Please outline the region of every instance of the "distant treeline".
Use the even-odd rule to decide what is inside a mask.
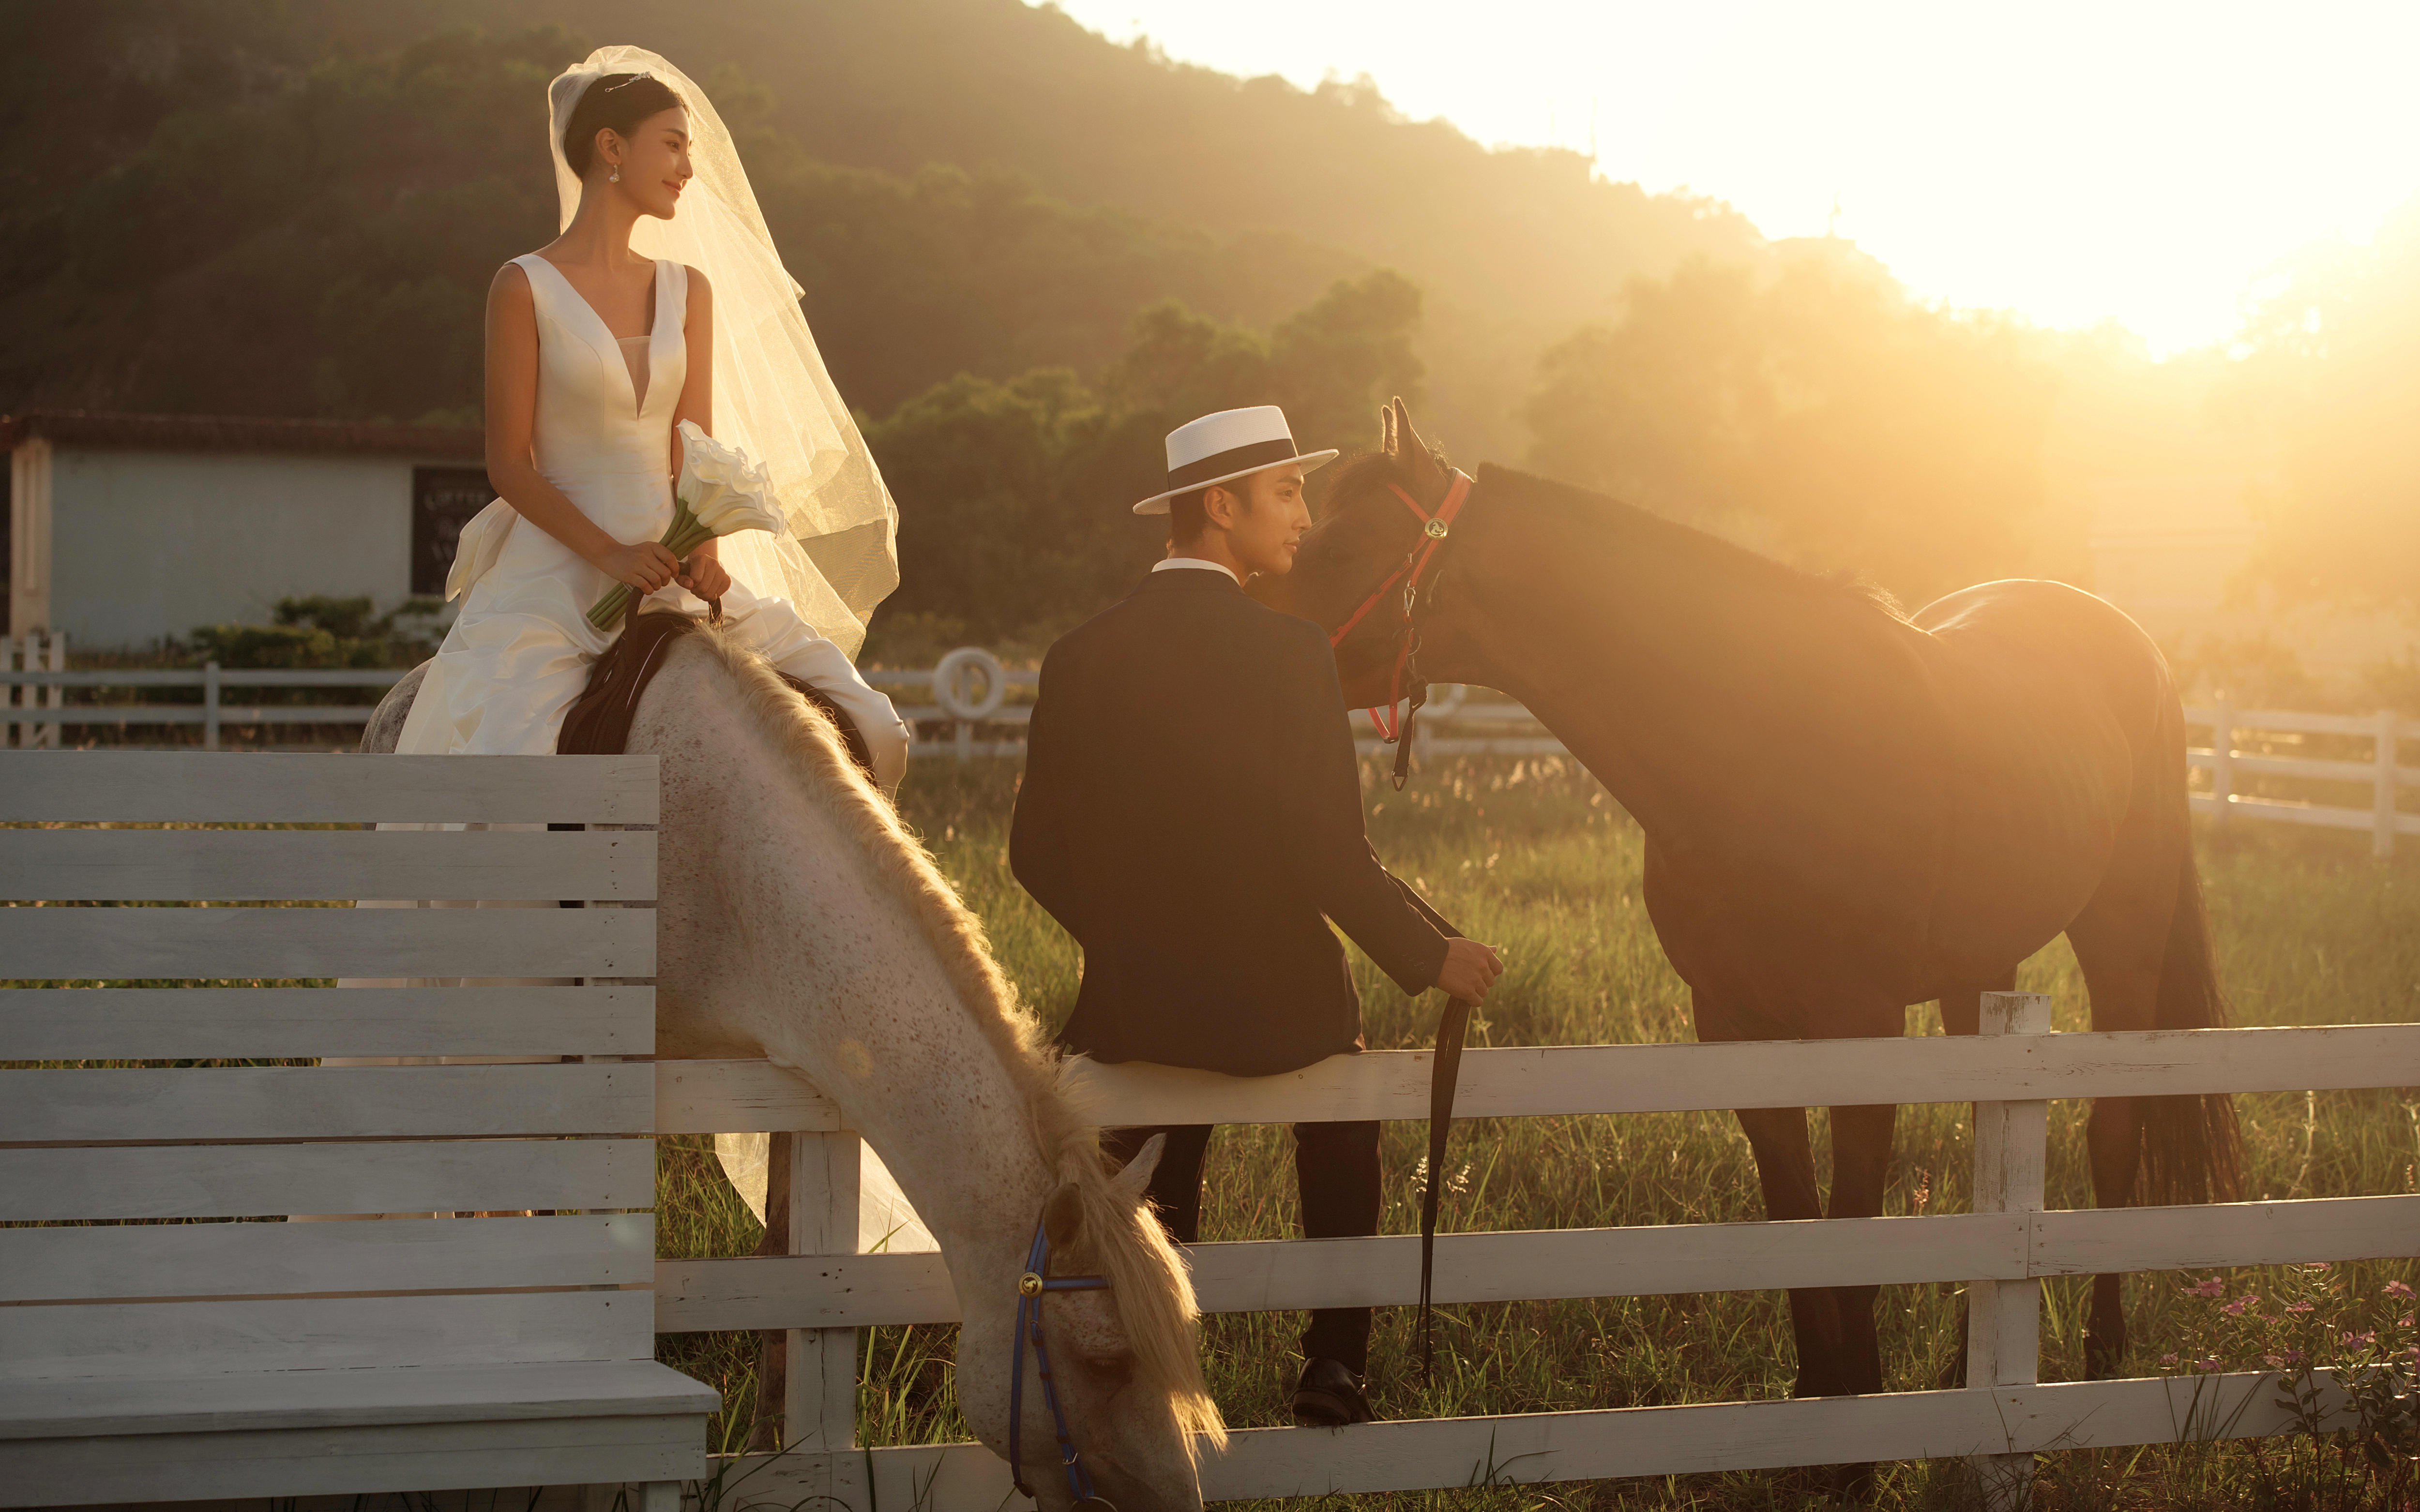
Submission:
[[[661,49],[698,72],[729,121],[828,359],[902,504],[903,586],[876,625],[891,640],[1038,640],[1113,597],[1156,550],[1151,527],[1125,512],[1157,474],[1159,434],[1203,409],[1277,401],[1309,445],[1367,446],[1376,402],[1405,393],[1461,461],[1508,460],[1598,487],[1813,567],[1859,571],[1912,602],[1992,576],[2090,577],[2075,446],[2053,442],[2061,396],[2142,387],[2149,367],[2101,337],[2061,337],[1914,301],[1879,264],[1837,240],[1766,241],[1725,207],[1594,180],[1570,153],[1486,153],[1441,124],[1404,122],[1367,86],[1234,80],[1111,44],[1014,0],[742,0],[683,17],[617,0],[399,0],[380,8],[116,2],[21,9],[17,85],[0,102],[19,150],[0,160],[0,404],[476,422],[481,299],[496,266],[553,235],[555,200],[542,139],[544,82],[591,45],[561,20]],[[2411,598],[2420,561],[2420,239],[2408,224],[2371,254],[2308,262],[2254,318],[2207,424],[2274,427],[2284,459],[2261,571],[2295,593]]]

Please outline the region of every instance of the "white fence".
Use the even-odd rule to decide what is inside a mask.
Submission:
[[[21,685],[12,676],[0,693],[0,709],[10,711],[8,723],[0,725],[0,745],[56,748],[60,732],[57,724],[24,722],[13,711],[40,706],[60,707],[62,689],[54,685],[46,689]],[[65,671],[68,637],[61,631],[46,635],[33,634],[20,640],[0,635],[0,674]]]
[[[2397,834],[2420,835],[2420,814],[2398,812],[2397,795],[2404,787],[2420,787],[2420,769],[2399,764],[2397,742],[2420,739],[2420,723],[2385,710],[2366,717],[2280,711],[2239,711],[2224,703],[2185,709],[2187,723],[2211,730],[2211,746],[2188,750],[2189,764],[2211,772],[2212,792],[2193,796],[2193,807],[2224,824],[2239,817],[2370,832],[2376,856],[2392,856]],[[2370,806],[2360,810],[2249,796],[2237,791],[2239,776],[2260,775],[2366,784],[2373,791]],[[2248,733],[2355,737],[2371,743],[2368,762],[2320,759],[2237,749],[2237,743]]]
[[[2420,786],[2420,768],[2399,764],[2397,741],[2420,741],[2420,723],[2384,710],[2371,717],[2237,709],[2223,704],[2186,708],[2187,726],[2211,731],[2211,745],[2188,749],[2188,763],[2211,774],[2212,790],[2193,796],[2193,809],[2225,823],[2244,819],[2369,831],[2377,856],[2392,856],[2397,835],[2420,835],[2420,814],[2398,810],[2398,793]],[[225,688],[376,688],[393,686],[404,673],[394,670],[313,671],[202,669],[68,671],[64,634],[42,642],[0,641],[0,684],[9,714],[0,732],[20,746],[57,746],[66,727],[200,726],[204,749],[218,749],[225,726],[364,725],[373,704],[236,705],[224,702]],[[1022,757],[1031,702],[1010,702],[1011,694],[1035,688],[1039,672],[1006,668],[986,649],[969,647],[947,653],[934,669],[869,670],[868,681],[900,700],[900,713],[918,730],[910,755],[957,759]],[[1501,699],[1472,699],[1467,687],[1439,684],[1415,725],[1414,751],[1422,760],[1462,755],[1554,756],[1569,752],[1523,705]],[[2238,779],[2256,775],[2369,785],[2373,801],[2363,809],[2243,795]],[[2235,748],[2242,738],[2288,744],[2309,735],[2361,738],[2372,746],[2369,761],[2324,759]],[[61,695],[68,688],[199,688],[200,703],[65,703]],[[37,705],[59,713],[36,723],[12,711]],[[1365,755],[1386,748],[1366,732],[1356,743]]]
[[[2399,764],[2398,741],[2420,741],[2420,723],[2389,711],[2357,717],[2285,711],[2239,711],[2223,704],[2185,708],[2187,727],[2211,730],[2211,745],[2187,749],[2188,764],[2211,773],[2212,791],[2191,797],[2192,809],[2225,823],[2240,819],[2369,831],[2376,856],[2392,856],[2397,835],[2420,835],[2420,813],[2399,811],[2398,795],[2404,788],[2420,788],[2420,767]],[[1030,707],[1004,703],[1006,690],[1038,683],[1038,673],[1004,671],[987,652],[970,648],[951,653],[933,672],[873,673],[880,685],[930,688],[934,705],[904,708],[901,713],[923,725],[942,723],[953,738],[919,740],[918,754],[1020,757]],[[1570,752],[1524,705],[1498,698],[1473,699],[1467,687],[1439,684],[1413,727],[1414,754],[1420,760],[1464,755],[1562,756]],[[2251,775],[2358,783],[2372,789],[2368,807],[2350,808],[2243,794],[2239,779]],[[2352,737],[2371,744],[2367,762],[2236,749],[2240,737],[2274,745],[2310,735]],[[1387,748],[1373,734],[1362,733],[1356,746],[1365,755]]]
[[[226,727],[365,726],[376,703],[235,704],[225,700],[228,688],[387,688],[406,675],[404,670],[225,669],[213,660],[200,668],[66,670],[66,635],[0,641],[0,745],[58,747],[64,730],[200,727],[203,749],[219,749]],[[1030,708],[1005,704],[1010,688],[1035,685],[1038,673],[1006,670],[987,652],[968,648],[948,654],[934,670],[869,671],[869,682],[891,692],[921,692],[935,702],[901,705],[900,714],[919,727],[911,755],[971,758],[1022,754],[1022,738],[974,739],[980,727],[1000,726],[1021,731]],[[70,689],[199,690],[199,703],[66,702]],[[38,723],[14,711],[38,707],[49,712]]]
[[[226,703],[223,691],[232,687],[329,688],[384,688],[406,675],[398,670],[224,669],[214,660],[198,669],[116,669],[69,671],[64,669],[64,635],[53,637],[54,653],[45,670],[0,669],[0,687],[7,687],[10,704],[33,705],[37,689],[43,689],[45,716],[39,726],[17,716],[17,745],[58,746],[63,729],[199,726],[204,749],[218,750],[225,725],[362,725],[369,721],[375,703],[239,705]],[[62,696],[68,688],[199,689],[201,702],[66,702]]]
[[[1456,1111],[1467,1119],[1977,1100],[1976,1211],[1963,1214],[1439,1236],[1435,1295],[1444,1304],[1962,1281],[1972,1301],[1966,1390],[1398,1422],[1343,1430],[1246,1429],[1202,1466],[1209,1500],[1652,1475],[1889,1459],[1973,1457],[2011,1505],[2038,1451],[2267,1434],[2288,1427],[2271,1377],[2256,1374],[2044,1384],[2036,1382],[2041,1280],[2118,1272],[2405,1257],[2420,1253],[2420,1195],[2102,1211],[2042,1211],[2046,1099],[2420,1086],[2420,1025],[2050,1035],[2046,997],[2004,994],[1987,1005],[1985,1037],[1469,1050],[1463,1062]],[[783,1500],[827,1494],[861,1512],[875,1505],[989,1512],[1014,1500],[1006,1467],[981,1445],[854,1447],[854,1328],[954,1321],[958,1301],[937,1254],[859,1253],[858,1143],[812,1088],[760,1061],[659,1063],[659,1128],[666,1133],[755,1130],[795,1139],[793,1170],[821,1173],[798,1187],[790,1257],[659,1262],[656,1325],[660,1332],[790,1329],[789,1454],[751,1458],[749,1491]],[[1148,1066],[1091,1067],[1089,1094],[1105,1124],[1425,1118],[1428,1052],[1383,1052],[1332,1058],[1291,1075],[1246,1079]],[[1197,1288],[1206,1311],[1411,1304],[1417,1300],[1418,1238],[1204,1243],[1190,1251]]]

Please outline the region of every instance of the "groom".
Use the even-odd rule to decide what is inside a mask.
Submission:
[[[1084,948],[1082,987],[1062,1043],[1102,1061],[1143,1060],[1244,1075],[1275,1074],[1362,1048],[1357,996],[1332,920],[1409,995],[1437,987],[1476,1003],[1501,969],[1494,951],[1460,935],[1379,863],[1364,832],[1356,753],[1329,642],[1320,627],[1259,605],[1242,591],[1251,575],[1287,573],[1309,520],[1304,474],[1339,454],[1298,452],[1280,409],[1265,407],[1209,414],[1167,436],[1167,487],[1133,510],[1170,517],[1169,554],[1128,597],[1061,639],[1046,656],[1009,851],[1016,876]],[[1311,1239],[1374,1235],[1382,1207],[1377,1121],[1295,1125],[1303,1232]],[[1335,1427],[1373,1418],[1365,1392],[1370,1309],[1314,1311],[1293,1410],[1302,1424]],[[1148,1193],[1177,1242],[1198,1239],[1207,1125],[1108,1130],[1103,1144],[1114,1160],[1130,1160],[1154,1133],[1169,1136]]]

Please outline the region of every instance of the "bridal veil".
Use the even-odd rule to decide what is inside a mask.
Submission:
[[[764,464],[792,533],[743,532],[723,538],[721,557],[727,570],[761,594],[786,596],[806,622],[854,658],[874,609],[897,585],[896,509],[854,421],[829,376],[799,306],[801,288],[783,269],[729,131],[697,83],[659,55],[635,46],[600,48],[550,84],[550,153],[555,168],[561,224],[567,227],[578,206],[582,185],[563,157],[562,135],[582,95],[597,78],[644,71],[679,93],[688,109],[694,176],[671,221],[641,218],[630,241],[639,255],[682,262],[704,273],[714,290],[714,434]]]

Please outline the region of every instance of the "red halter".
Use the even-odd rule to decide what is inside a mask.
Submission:
[[[1404,680],[1418,639],[1413,615],[1421,580],[1450,534],[1450,526],[1466,501],[1473,480],[1457,470],[1446,496],[1433,516],[1405,490],[1390,482],[1388,486],[1422,523],[1423,533],[1404,560],[1331,635],[1331,647],[1339,646],[1398,584],[1402,584],[1402,621],[1397,653],[1389,681],[1388,704],[1366,710],[1377,733],[1388,743],[1394,743],[1404,733],[1409,716],[1398,717],[1395,710],[1404,698]]]

